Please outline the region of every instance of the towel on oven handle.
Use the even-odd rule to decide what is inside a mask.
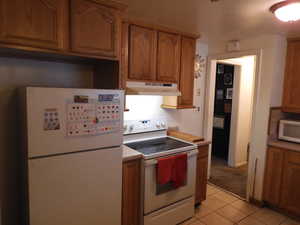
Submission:
[[[187,176],[187,155],[185,152],[184,154],[180,154],[175,156],[160,158],[157,161],[157,183],[161,185],[164,185],[170,182],[172,182],[173,187],[176,188],[183,186],[185,184]]]

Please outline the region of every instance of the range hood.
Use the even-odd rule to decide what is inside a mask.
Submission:
[[[181,96],[181,94],[179,90],[178,91],[178,86],[177,84],[163,83],[140,82],[131,82],[127,81],[126,84],[126,94],[129,95],[150,95],[169,96]]]

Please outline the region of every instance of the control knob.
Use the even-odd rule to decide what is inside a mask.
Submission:
[[[132,132],[134,128],[134,125],[130,125],[129,127],[129,131]]]

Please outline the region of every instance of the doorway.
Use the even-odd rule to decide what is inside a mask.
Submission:
[[[239,57],[218,59],[214,63],[215,68],[211,70],[210,76],[214,76],[214,81],[212,86],[214,95],[212,99],[211,130],[211,138],[212,142],[211,149],[211,158],[209,182],[222,188],[227,191],[235,194],[244,199],[248,199],[249,195],[249,180],[248,173],[249,149],[250,143],[253,108],[253,103],[255,87],[256,61],[256,55],[246,55]]]

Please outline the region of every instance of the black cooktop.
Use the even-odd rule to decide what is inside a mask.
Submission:
[[[170,150],[172,150],[185,147],[194,146],[191,144],[187,143],[176,140],[172,138],[166,137],[162,137],[164,138],[150,139],[152,140],[141,141],[125,144],[127,146],[145,155],[149,155]]]

